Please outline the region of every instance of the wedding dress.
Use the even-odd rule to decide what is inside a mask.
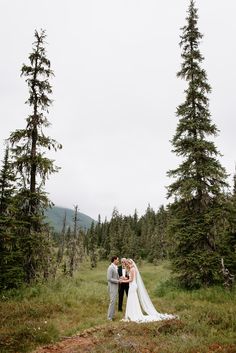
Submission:
[[[166,314],[162,314],[156,311],[155,307],[154,307],[148,294],[145,287],[140,274],[136,265],[133,260],[133,265],[135,270],[132,282],[129,283],[129,289],[126,307],[125,317],[124,321],[132,321],[140,323],[144,322],[148,322],[164,320],[168,320],[176,318],[176,315]]]

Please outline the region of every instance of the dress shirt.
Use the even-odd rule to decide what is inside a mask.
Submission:
[[[112,264],[116,270],[117,272],[118,268],[113,262]]]

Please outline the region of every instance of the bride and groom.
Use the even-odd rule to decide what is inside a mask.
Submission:
[[[169,314],[162,314],[156,311],[147,292],[138,269],[135,263],[132,259],[128,259],[125,261],[127,270],[129,273],[129,278],[123,276],[119,276],[117,267],[119,263],[119,258],[116,256],[112,256],[111,263],[107,271],[108,289],[110,300],[108,311],[108,320],[113,320],[115,312],[115,305],[116,299],[118,292],[118,288],[119,284],[125,283],[129,283],[129,288],[126,306],[124,321],[132,321],[142,323],[147,322],[174,319],[176,316]]]

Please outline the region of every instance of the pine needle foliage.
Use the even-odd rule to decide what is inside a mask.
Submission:
[[[180,46],[182,50],[181,56],[183,61],[177,76],[187,82],[187,87],[185,91],[185,101],[177,107],[177,115],[179,119],[175,135],[172,140],[173,152],[182,159],[182,163],[175,169],[168,172],[168,176],[175,179],[168,188],[168,197],[175,197],[175,202],[171,205],[172,220],[169,231],[175,244],[175,249],[173,253],[173,261],[174,269],[178,272],[180,281],[187,287],[193,287],[212,284],[220,280],[220,265],[221,251],[229,226],[222,227],[222,218],[227,224],[227,209],[225,200],[224,191],[227,186],[225,169],[221,165],[218,159],[220,155],[213,141],[218,132],[216,125],[211,120],[208,95],[211,91],[206,72],[201,66],[204,59],[199,49],[199,45],[202,38],[197,26],[198,16],[194,1],[190,0],[186,25],[182,29]]]
[[[14,218],[15,209],[14,200],[16,192],[16,179],[9,156],[9,147],[7,146],[0,174],[0,290],[18,287],[23,282],[22,255],[20,248],[19,240],[14,230],[20,225]]]
[[[49,127],[49,122],[46,115],[52,102],[50,96],[52,92],[52,88],[49,80],[54,75],[52,70],[50,62],[46,55],[45,43],[46,35],[44,30],[36,31],[32,51],[29,55],[29,64],[23,64],[20,75],[24,77],[29,89],[29,96],[26,103],[30,108],[31,112],[26,121],[26,127],[12,132],[9,138],[13,160],[13,165],[18,176],[18,192],[15,200],[17,211],[16,218],[22,222],[22,227],[16,231],[22,242],[24,258],[24,268],[26,281],[29,282],[38,276],[38,270],[43,267],[41,262],[42,258],[38,255],[42,252],[42,244],[47,254],[50,245],[43,234],[47,234],[44,223],[44,210],[50,206],[50,202],[44,189],[45,183],[50,174],[57,172],[59,168],[54,165],[54,161],[45,156],[46,150],[56,150],[63,147],[53,139],[45,135],[43,129]]]

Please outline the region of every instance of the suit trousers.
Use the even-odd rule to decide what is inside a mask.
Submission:
[[[109,282],[108,288],[108,292],[110,299],[108,310],[108,319],[112,320],[114,316],[115,312],[115,305],[116,299],[118,292],[118,284],[110,283]]]
[[[129,283],[120,283],[119,285],[119,289],[118,306],[118,311],[122,311],[123,300],[124,296],[124,292],[125,292],[127,297],[128,295],[129,287]]]

